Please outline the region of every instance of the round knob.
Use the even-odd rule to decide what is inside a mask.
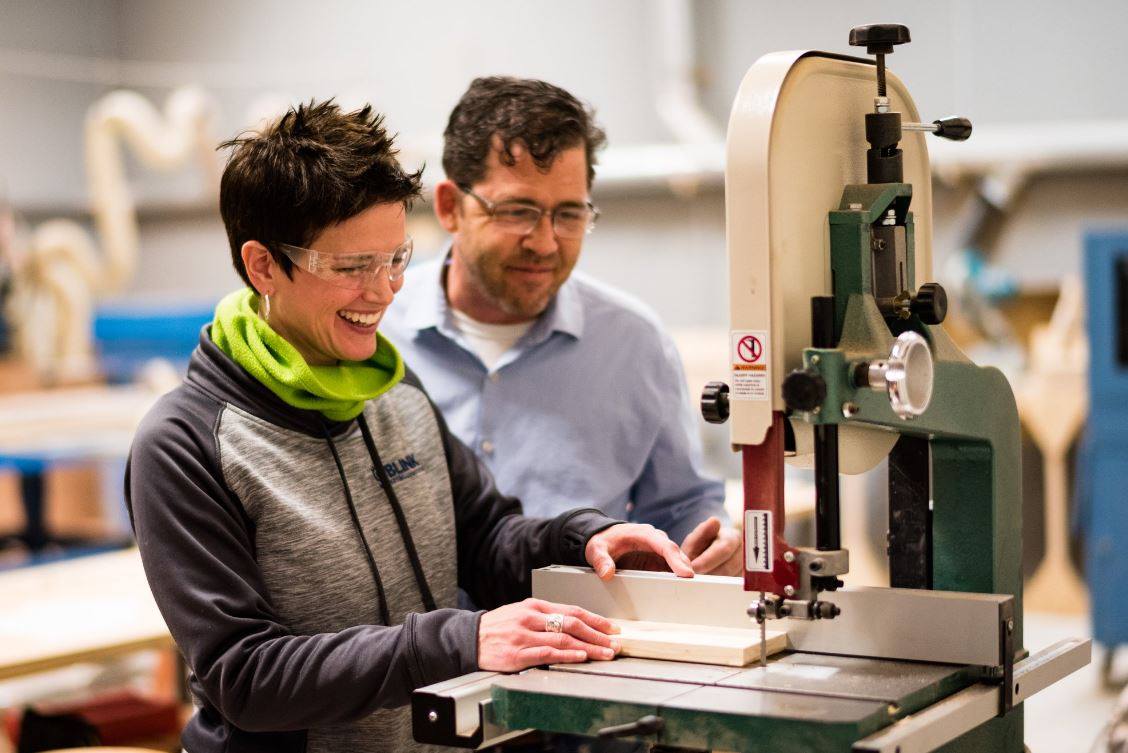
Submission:
[[[947,308],[947,298],[945,289],[938,283],[924,283],[910,302],[910,311],[919,317],[922,322],[929,325],[938,325],[945,320]]]
[[[818,372],[811,370],[795,370],[786,377],[782,386],[782,392],[785,403],[790,409],[806,412],[812,411],[821,406],[826,398],[827,392],[825,381]]]
[[[897,337],[887,360],[868,363],[867,373],[869,386],[873,389],[886,391],[893,411],[904,421],[922,415],[930,403],[933,388],[934,364],[930,348],[924,337],[914,331],[905,331]]]
[[[701,400],[701,411],[706,422],[717,424],[723,424],[729,417],[730,412],[729,403],[729,386],[722,382],[709,382],[704,387]]]
[[[832,602],[826,601],[819,601],[815,603],[814,613],[817,619],[833,619],[842,613],[840,607]]]
[[[852,28],[849,34],[849,45],[854,46],[866,46],[868,54],[889,54],[893,52],[893,46],[911,42],[909,30],[906,26],[897,24],[873,24]]]

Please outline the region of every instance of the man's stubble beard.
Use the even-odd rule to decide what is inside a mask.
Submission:
[[[562,257],[558,256],[555,267],[553,283],[548,290],[532,299],[519,295],[515,288],[506,278],[505,262],[489,260],[484,254],[473,263],[467,264],[467,270],[472,283],[495,305],[509,316],[532,319],[543,313],[559,289],[570,273],[570,269],[561,277]]]

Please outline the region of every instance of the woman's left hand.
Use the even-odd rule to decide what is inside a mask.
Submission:
[[[610,527],[595,535],[588,541],[585,551],[585,558],[601,579],[608,580],[614,575],[617,566],[625,569],[648,570],[672,570],[678,577],[693,578],[694,571],[689,558],[666,534],[650,525],[622,523]]]

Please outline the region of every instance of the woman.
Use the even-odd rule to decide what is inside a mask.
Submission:
[[[517,501],[499,494],[483,465],[454,437],[392,345],[377,332],[380,318],[398,290],[413,247],[405,232],[404,211],[419,192],[419,174],[406,174],[397,163],[391,140],[370,108],[344,114],[332,102],[298,107],[262,133],[234,140],[219,199],[235,268],[248,287],[222,299],[192,358],[186,382],[159,402],[138,428],[127,469],[127,497],[147,576],[167,623],[191,670],[189,682],[198,707],[182,738],[188,753],[259,751],[413,751],[407,703],[412,689],[478,669],[514,671],[537,664],[611,658],[617,649],[610,622],[578,608],[529,600],[529,569],[552,563],[590,564],[609,578],[616,558],[631,551],[658,554],[680,575],[692,576],[687,557],[663,535],[649,527],[617,523],[592,510],[577,510],[548,521],[523,518]],[[499,607],[486,613],[455,610],[460,586],[479,604]]]

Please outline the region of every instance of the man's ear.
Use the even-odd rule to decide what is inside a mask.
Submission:
[[[440,224],[447,232],[452,234],[458,232],[461,219],[461,201],[462,193],[451,180],[442,180],[434,186],[434,200],[433,205],[435,214]]]
[[[263,244],[257,241],[251,240],[244,243],[241,248],[241,257],[248,276],[254,289],[261,295],[272,295],[276,289],[276,275],[281,273],[270,252]]]

